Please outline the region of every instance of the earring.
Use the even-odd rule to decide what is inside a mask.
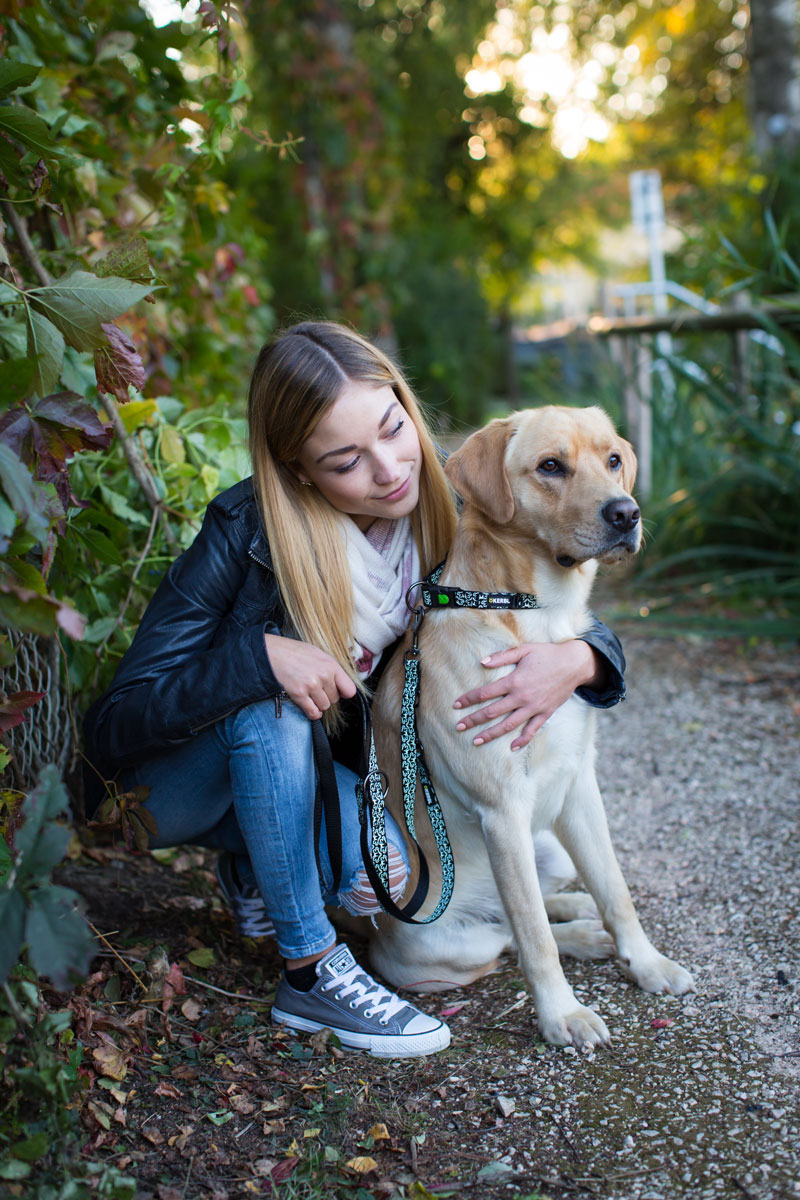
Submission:
[[[300,481],[303,486],[307,486],[309,487],[313,486],[313,485],[312,481],[302,480]]]

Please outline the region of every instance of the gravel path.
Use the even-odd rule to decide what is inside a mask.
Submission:
[[[597,1054],[584,1062],[576,1097],[557,1084],[576,1131],[582,1126],[583,1160],[607,1181],[600,1194],[633,1197],[747,1195],[759,1198],[800,1195],[800,939],[798,921],[800,886],[797,863],[800,786],[800,659],[795,648],[624,637],[629,663],[629,698],[600,719],[598,771],[617,851],[646,929],[658,946],[694,971],[698,995],[681,999],[646,997],[632,988],[621,998],[618,979],[599,982],[597,965],[568,966],[569,977],[580,980],[616,1035],[616,1071]],[[660,1028],[651,1022],[665,1018],[672,1023]]]

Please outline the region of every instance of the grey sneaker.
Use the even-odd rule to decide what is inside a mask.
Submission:
[[[262,897],[257,887],[242,885],[235,868],[235,856],[229,852],[224,852],[219,855],[216,867],[217,878],[222,892],[233,912],[237,927],[241,935],[253,938],[275,937],[275,929],[267,914]]]
[[[450,1042],[450,1029],[441,1021],[427,1015],[377,984],[356,962],[347,946],[338,944],[316,964],[317,981],[309,992],[297,991],[281,976],[276,992],[272,1016],[273,1021],[303,1032],[313,1032],[329,1027],[344,1046],[366,1050],[375,1057],[408,1057],[426,1055],[446,1048]]]

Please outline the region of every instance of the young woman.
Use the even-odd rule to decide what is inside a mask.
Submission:
[[[380,910],[361,862],[352,763],[360,728],[348,727],[344,711],[358,689],[370,690],[383,656],[407,626],[406,589],[445,558],[457,518],[454,500],[415,397],[391,359],[354,332],[331,322],[303,322],[276,336],[259,354],[250,386],[249,421],[253,476],[213,500],[195,542],[167,571],[108,692],[90,709],[86,721],[87,757],[105,777],[116,775],[122,787],[150,786],[146,805],[158,825],[153,847],[190,843],[219,849],[218,878],[243,934],[276,937],[284,962],[272,1018],[299,1030],[333,1029],[344,1043],[380,1055],[424,1055],[449,1045],[448,1027],[378,985],[337,941],[324,906],[340,906],[359,916]],[[464,705],[491,701],[468,719],[464,730],[497,721],[473,737],[478,744],[506,735],[520,748],[577,687],[591,704],[612,705],[623,693],[621,648],[612,632],[598,622],[581,642],[523,647],[491,664],[518,663],[505,679],[452,701]],[[332,737],[342,812],[342,888],[334,895],[323,836],[322,879],[316,866],[313,824],[315,778],[310,723],[324,716]],[[393,822],[388,827],[391,894],[400,897],[409,870],[403,838]]]

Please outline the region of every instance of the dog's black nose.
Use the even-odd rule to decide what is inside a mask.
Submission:
[[[632,499],[625,497],[621,497],[606,504],[602,510],[602,515],[605,521],[615,529],[622,533],[628,533],[635,527],[640,518],[640,510]]]

